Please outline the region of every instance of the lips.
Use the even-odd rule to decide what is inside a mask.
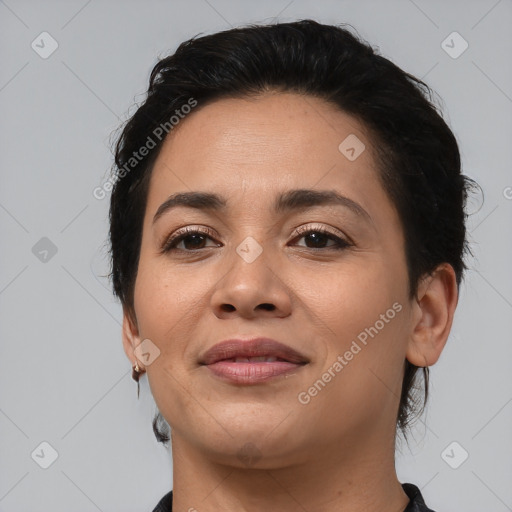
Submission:
[[[224,341],[215,345],[206,352],[201,360],[201,364],[209,365],[220,361],[245,362],[264,362],[264,360],[258,361],[254,361],[255,358],[264,358],[274,361],[279,360],[297,364],[304,364],[308,362],[307,358],[295,350],[288,346],[274,340],[267,338],[259,338],[245,341],[237,339],[233,339]]]
[[[208,350],[199,361],[203,365],[217,377],[235,384],[257,384],[281,376],[286,376],[306,365],[309,361],[306,357],[290,347],[274,340],[267,338],[259,338],[247,341],[236,339],[227,340],[217,344]]]

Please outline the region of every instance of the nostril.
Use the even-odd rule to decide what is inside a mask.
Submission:
[[[257,308],[262,309],[269,311],[274,311],[277,307],[273,304],[267,303],[263,303],[259,305],[258,304]],[[231,312],[236,311],[236,307],[230,304],[222,304],[220,307],[223,312]]]

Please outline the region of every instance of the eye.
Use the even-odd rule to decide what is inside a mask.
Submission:
[[[162,252],[165,253],[175,250],[179,250],[191,252],[198,249],[206,248],[205,241],[208,239],[212,240],[213,236],[213,232],[209,229],[205,228],[201,229],[193,227],[187,227],[177,232],[166,240],[162,248]],[[184,247],[177,247],[182,243]],[[219,246],[219,244],[215,244],[212,246]]]
[[[209,246],[206,245],[208,239],[213,241],[214,234],[210,229],[206,228],[201,229],[189,226],[175,233],[165,241],[161,251],[165,253],[177,250],[188,252],[192,252],[210,247],[218,247],[222,244],[216,243]],[[305,248],[317,250],[323,249],[342,250],[353,245],[353,244],[322,226],[302,226],[295,231],[295,240],[305,238]],[[327,246],[329,241],[334,242]]]
[[[306,248],[317,249],[325,249],[342,250],[353,245],[353,244],[322,226],[313,227],[311,226],[304,226],[297,229],[295,233],[299,235],[299,239],[304,238],[306,243]],[[335,242],[329,246],[324,245],[330,240]],[[307,246],[308,243],[312,244],[312,247]]]

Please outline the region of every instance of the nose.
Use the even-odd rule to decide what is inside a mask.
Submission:
[[[226,318],[242,317],[247,319],[260,317],[269,318],[283,318],[290,315],[292,306],[291,291],[288,286],[280,276],[281,272],[271,266],[264,256],[265,250],[257,259],[249,263],[235,253],[233,263],[227,273],[223,271],[223,276],[218,282],[211,297],[211,307],[218,318]]]

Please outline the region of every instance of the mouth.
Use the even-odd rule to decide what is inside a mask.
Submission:
[[[255,384],[279,377],[286,377],[309,363],[308,359],[297,351],[286,345],[268,338],[258,338],[250,340],[233,339],[224,341],[215,345],[206,352],[199,362],[215,375],[223,380],[238,384]]]

